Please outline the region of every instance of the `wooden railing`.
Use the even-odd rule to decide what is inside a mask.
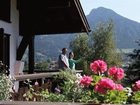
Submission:
[[[16,82],[17,81],[23,81],[29,79],[31,80],[36,79],[42,79],[46,78],[51,77],[58,74],[60,72],[49,72],[45,73],[40,73],[30,74],[18,75],[14,76]],[[76,70],[76,73],[80,73],[83,71],[81,70]]]
[[[36,80],[40,79],[41,81],[41,85],[38,85],[38,88],[35,88],[35,90],[35,91],[39,91],[37,90],[36,89],[42,88],[43,89],[53,90],[52,89],[52,87],[53,83],[51,79],[49,82],[45,82],[46,79],[51,78],[55,75],[56,75],[60,72],[58,70],[57,72],[53,72],[41,73],[30,74],[16,75],[15,74],[14,79],[15,83],[17,81],[24,81],[28,79],[31,80]],[[13,95],[13,100],[18,101],[25,101],[25,98],[23,97],[24,93],[25,93],[29,90],[28,86],[24,86],[22,87],[21,85],[17,93],[15,92]],[[80,73],[83,71],[81,70],[76,70],[76,73]],[[35,87],[37,86],[33,85],[33,89]],[[38,100],[37,97],[36,100]],[[22,83],[23,85],[23,82]]]

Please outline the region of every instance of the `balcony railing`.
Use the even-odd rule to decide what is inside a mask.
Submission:
[[[14,76],[16,82],[17,81],[23,81],[29,79],[31,80],[36,79],[42,79],[46,78],[51,77],[58,74],[60,72],[58,71],[59,72],[54,72],[40,73],[30,74],[18,75]],[[76,70],[76,73],[80,73],[83,71],[81,70]]]
[[[39,84],[37,89],[41,88],[51,90],[51,85],[53,85],[52,81],[46,82],[44,81],[49,78],[49,79],[58,74],[59,74],[59,71],[55,72],[51,72],[41,73],[30,74],[16,75],[14,76],[14,80],[15,82],[20,81],[24,81],[28,79],[31,80],[35,81],[38,80],[42,83],[41,84],[40,86]],[[23,97],[24,93],[25,93],[29,90],[28,86],[20,86],[20,88],[19,88],[17,93],[16,91],[13,95],[13,100],[18,101],[25,101],[25,98]],[[74,72],[78,73],[82,73],[83,70],[77,70]],[[38,101],[40,100],[38,99],[32,99]],[[35,87],[33,83],[33,88],[36,87],[36,85]]]

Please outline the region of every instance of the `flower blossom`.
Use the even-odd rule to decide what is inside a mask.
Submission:
[[[135,82],[136,86],[140,89],[140,80],[139,80]]]
[[[94,61],[94,62],[90,64],[90,69],[96,74],[101,73],[105,73],[103,72],[107,71],[107,64],[102,60],[98,60]]]
[[[111,76],[116,80],[121,80],[124,76],[124,70],[122,68],[112,67],[108,70],[108,75]]]
[[[82,77],[80,73],[76,73],[76,75],[77,79],[81,79]]]
[[[128,97],[131,96],[132,96],[132,92],[133,92],[131,88],[129,87],[125,87],[124,90],[125,91],[127,92]]]
[[[133,91],[139,91],[140,89],[140,80],[136,81],[133,87],[132,86]]]
[[[121,91],[123,90],[123,86],[120,84],[115,84],[115,89]]]
[[[102,94],[106,94],[107,90],[112,90],[117,89],[115,87],[115,83],[113,82],[114,81],[108,78],[102,78],[96,85],[94,89],[95,91],[101,93]]]
[[[86,87],[88,87],[91,83],[93,79],[91,78],[93,77],[87,76],[84,75],[80,80],[80,84]]]
[[[98,84],[96,86],[95,84],[94,90],[95,92],[99,92],[101,94],[106,94],[107,90],[102,87]]]

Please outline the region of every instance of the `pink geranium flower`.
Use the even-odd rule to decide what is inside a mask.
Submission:
[[[113,82],[114,81],[109,78],[102,78],[99,82],[100,86],[104,87],[104,88],[112,90],[115,89],[115,83]]]
[[[111,67],[108,71],[108,75],[115,75],[117,72],[117,67],[113,66],[115,67]]]
[[[102,94],[106,94],[107,90],[114,90],[115,88],[115,83],[113,82],[114,81],[108,78],[102,78],[96,85],[94,89],[94,91],[98,92]]]
[[[111,76],[116,80],[121,80],[124,76],[124,70],[121,68],[113,67],[108,70],[108,75]]]
[[[140,80],[139,80],[135,82],[136,86],[140,89]]]
[[[94,61],[94,62],[90,64],[90,69],[96,74],[101,73],[105,73],[103,72],[107,71],[107,64],[102,60],[98,60]]]
[[[116,77],[117,80],[121,80],[124,76],[124,70],[122,68],[118,68],[117,74]]]
[[[132,86],[133,91],[139,91],[140,89],[140,80],[136,81],[133,87]]]
[[[94,87],[94,91],[97,92],[99,92],[101,94],[106,94],[107,90],[102,87],[98,84]]]
[[[116,84],[115,86],[116,90],[122,91],[123,90],[123,86],[120,84]]]
[[[93,77],[87,76],[84,75],[80,80],[80,84],[86,87],[88,87],[91,83],[93,79],[91,78]]]

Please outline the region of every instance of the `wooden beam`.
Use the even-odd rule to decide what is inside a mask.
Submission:
[[[91,31],[90,28],[90,27],[87,20],[81,5],[79,0],[74,0],[74,2],[78,11],[80,18],[84,27],[82,27],[86,29],[85,30],[87,33]],[[84,31],[83,29],[82,31]]]
[[[1,48],[0,55],[0,61],[3,61],[3,46],[4,48],[3,43],[4,30],[3,28],[0,28],[0,50]]]
[[[29,44],[29,40],[30,41],[28,37],[27,36],[23,36],[22,40],[17,50],[17,60],[21,60],[24,54],[26,49]]]
[[[28,73],[30,74],[34,73],[34,52],[35,54],[34,45],[34,36],[32,36],[30,37],[29,46],[29,69]]]
[[[29,79],[31,80],[36,79],[46,78],[51,77],[55,75],[59,74],[59,70],[58,72],[54,72],[42,73],[31,74],[19,75],[15,75],[14,78],[15,80],[13,81],[23,81]],[[76,73],[81,73],[84,71],[82,70],[75,70]]]

